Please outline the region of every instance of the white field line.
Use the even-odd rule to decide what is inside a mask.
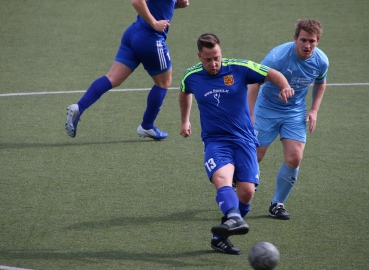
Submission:
[[[21,268],[6,266],[0,265],[0,270],[33,270],[31,269]]]
[[[0,97],[19,96],[38,95],[43,95],[60,94],[64,94],[83,93],[87,91],[85,90],[73,90],[69,91],[65,91],[45,92],[36,92],[20,93],[16,93],[0,94]],[[114,89],[108,91],[110,92],[124,92],[143,91],[148,91],[152,88],[138,88],[134,89]],[[170,88],[167,90],[179,90],[179,88]]]
[[[69,91],[65,91],[45,92],[34,92],[20,93],[16,93],[0,94],[0,97],[22,96],[37,95],[43,95],[62,94],[66,94],[83,93],[87,91],[85,90],[73,90]],[[330,83],[332,84],[327,84],[327,86],[369,86],[369,83]],[[152,88],[137,88],[133,89],[114,89],[108,91],[110,92],[123,92],[144,91],[148,91]],[[179,88],[170,88],[167,90],[179,90]]]

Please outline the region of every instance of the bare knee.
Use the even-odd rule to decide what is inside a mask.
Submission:
[[[286,165],[292,168],[298,168],[300,165],[302,159],[302,155],[296,154],[292,154],[294,155],[291,155],[285,158],[285,161],[284,161]]]
[[[113,88],[118,86],[122,84],[128,77],[132,72],[132,71],[130,68],[123,64],[115,61],[109,71],[106,76],[109,80],[111,83]]]
[[[153,78],[155,85],[156,85],[162,88],[167,89],[171,86],[172,82],[172,69],[169,69],[169,70],[161,74],[154,76],[151,77]]]
[[[247,204],[251,203],[253,197],[255,192],[255,184],[246,182],[237,182],[237,195],[239,199],[242,203]]]
[[[258,162],[260,163],[264,157],[266,153],[268,147],[266,146],[261,146],[257,148],[257,152]]]

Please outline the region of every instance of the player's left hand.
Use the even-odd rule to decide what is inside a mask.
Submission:
[[[306,117],[306,122],[310,121],[309,122],[309,132],[312,133],[313,133],[316,127],[317,117],[317,111],[313,110],[309,110]]]
[[[280,91],[279,96],[280,99],[284,100],[285,103],[288,103],[288,100],[286,100],[294,95],[294,89],[289,87],[287,88],[285,88]]]
[[[188,6],[189,4],[189,0],[177,0],[176,7],[179,8],[184,8]]]

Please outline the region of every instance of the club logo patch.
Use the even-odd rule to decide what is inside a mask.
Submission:
[[[224,76],[224,81],[225,85],[230,86],[234,84],[234,79],[233,75],[226,75],[228,76]]]

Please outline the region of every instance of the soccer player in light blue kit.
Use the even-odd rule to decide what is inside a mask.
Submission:
[[[99,78],[94,81],[79,101],[75,104],[70,105],[67,109],[67,117],[65,126],[69,136],[73,138],[76,136],[77,126],[81,115],[105,93],[111,89],[122,84],[135,69],[142,63],[148,74],[152,77],[154,84],[147,97],[147,106],[143,116],[142,123],[138,126],[137,131],[138,135],[158,140],[166,138],[168,134],[158,129],[154,124],[155,119],[159,113],[169,87],[172,81],[172,65],[166,40],[170,24],[175,8],[186,8],[189,4],[189,0],[132,0],[132,4],[138,14],[136,22],[129,26],[123,34],[119,48],[113,63],[107,75]]]
[[[185,73],[180,88],[179,99],[182,123],[180,133],[185,138],[191,135],[190,113],[192,104],[192,96],[195,95],[200,113],[201,135],[204,145],[204,166],[210,180],[216,189],[216,201],[224,216],[221,225],[212,227],[213,236],[211,240],[211,247],[215,250],[234,255],[240,254],[240,250],[232,245],[228,238],[229,236],[246,234],[249,228],[244,218],[249,211],[251,202],[255,189],[258,184],[258,166],[256,150],[258,143],[254,131],[247,104],[247,84],[271,81],[279,87],[276,91],[277,96],[286,102],[293,94],[293,90],[282,74],[266,66],[242,59],[222,59],[222,55],[219,40],[214,34],[207,33],[200,36],[197,42],[200,63],[190,68]],[[232,187],[233,180],[236,182],[236,193]]]
[[[317,20],[298,20],[294,36],[294,42],[290,42],[277,46],[269,52],[261,63],[279,71],[286,77],[290,85],[295,91],[295,95],[286,103],[280,102],[275,92],[279,88],[271,82],[264,84],[259,91],[259,84],[249,85],[248,99],[251,117],[255,120],[254,126],[260,146],[257,150],[259,163],[263,158],[269,146],[279,134],[283,147],[284,159],[276,178],[276,189],[268,212],[270,216],[274,218],[288,220],[290,216],[285,209],[284,204],[297,180],[300,165],[303,155],[306,139],[306,122],[309,121],[309,130],[311,134],[315,130],[318,111],[325,91],[329,62],[324,52],[317,47],[322,31],[322,25]],[[306,107],[306,97],[309,87],[312,83],[312,104],[308,113]]]

